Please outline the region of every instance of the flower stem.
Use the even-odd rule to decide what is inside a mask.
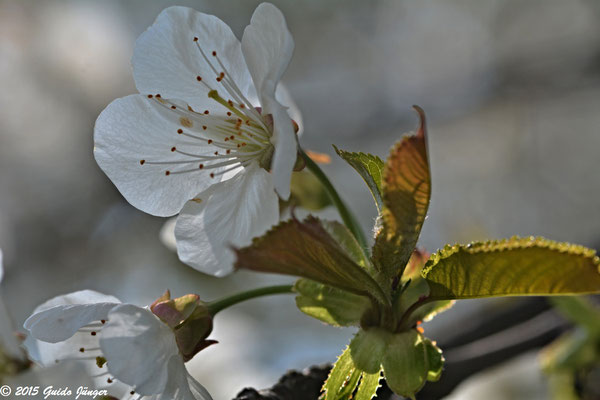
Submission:
[[[365,253],[368,254],[368,244],[363,232],[359,224],[354,216],[340,197],[336,190],[328,178],[318,165],[302,150],[300,151],[308,169],[317,177],[326,190],[331,200],[337,209],[344,223],[357,240]]]
[[[243,292],[208,303],[207,307],[211,315],[213,316],[220,311],[224,309],[244,301],[263,296],[279,294],[293,293],[293,285],[279,285],[277,286],[270,286],[251,290]]]

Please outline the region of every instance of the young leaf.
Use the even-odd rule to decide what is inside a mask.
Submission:
[[[506,240],[473,243],[469,245],[448,246],[432,256],[422,272],[430,287],[430,300],[464,299],[498,296],[518,296],[535,295],[539,296],[600,293],[600,274],[599,269],[600,261],[593,250],[581,246],[551,241],[541,238],[514,238]]]
[[[406,137],[394,146],[388,159],[385,164],[383,186],[382,185],[384,206],[381,218],[381,226],[378,231],[373,249],[373,258],[375,265],[388,279],[392,279],[401,274],[409,259],[416,245],[429,206],[431,184],[427,152],[425,115],[422,109],[415,106],[420,118],[420,125],[415,135]]]
[[[370,261],[365,255],[359,243],[345,225],[336,221],[320,221],[323,227],[337,242],[346,252],[351,257],[354,262],[368,270],[373,271]]]
[[[315,211],[320,210],[332,204],[329,196],[320,181],[311,173],[305,170],[292,173],[291,183],[290,187],[291,193],[291,201],[293,204],[311,211]]]
[[[425,345],[424,338],[414,330],[396,334],[391,339],[382,361],[385,379],[388,385],[395,393],[405,397],[414,398],[415,393],[419,391],[425,383],[428,377],[428,356]]]
[[[379,382],[381,378],[381,369],[376,372],[371,374],[364,372],[362,373],[361,378],[360,384],[356,393],[355,400],[370,400],[375,398],[377,390],[380,387]]]
[[[350,386],[353,374],[356,368],[352,360],[349,347],[347,347],[333,366],[326,381],[322,389],[324,393],[323,400],[338,400],[347,399],[347,397],[341,397],[345,388]],[[356,385],[356,381],[351,389],[353,391]]]
[[[330,235],[317,218],[309,216],[303,223],[295,219],[281,223],[259,238],[255,238],[250,246],[235,250],[237,258],[235,267],[270,273],[276,273],[303,277],[361,295],[371,296],[383,304],[390,304],[389,297],[363,267],[359,266],[336,240]]]
[[[371,305],[371,301],[367,297],[361,296],[310,280],[304,279],[299,279],[294,286],[294,291],[299,294],[296,298],[296,304],[299,309],[306,314],[317,319],[334,326],[358,326],[363,315]]]
[[[357,152],[349,152],[339,149],[334,145],[335,152],[355,169],[363,179],[369,188],[373,197],[379,213],[381,213],[383,209],[382,184],[384,165],[383,161],[378,157],[367,153]]]
[[[381,362],[388,348],[388,344],[392,341],[394,334],[381,328],[372,327],[374,328],[360,329],[351,342],[349,346],[353,362],[359,370],[369,373],[375,373],[381,369]]]

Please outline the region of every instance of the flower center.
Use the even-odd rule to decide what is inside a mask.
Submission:
[[[194,110],[189,104],[173,99],[165,99],[159,94],[146,96],[177,115],[180,127],[173,134],[173,142],[169,149],[172,157],[158,160],[144,158],[139,161],[139,165],[164,165],[163,175],[169,176],[186,173],[205,172],[212,178],[246,166],[253,162],[258,162],[261,167],[269,170],[273,149],[270,139],[273,134],[273,123],[269,121],[268,116],[261,115],[260,109],[253,106],[236,83],[219,57],[216,51],[212,51],[209,56],[195,36],[194,41],[202,59],[214,74],[212,77],[195,76],[195,81],[206,87],[210,99],[214,100],[218,108],[215,113],[208,110]]]

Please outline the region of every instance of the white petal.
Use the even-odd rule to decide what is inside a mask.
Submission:
[[[278,221],[279,209],[278,199],[273,190],[271,175],[254,163],[234,177],[218,184],[197,196],[201,202],[190,201],[184,207],[178,218],[175,232],[177,241],[178,254],[181,260],[196,269],[217,276],[222,276],[231,272],[233,268],[234,255],[229,246],[244,246],[250,244],[252,238],[263,233]]]
[[[191,157],[171,151],[174,146],[179,150],[199,155],[214,151],[205,142],[178,134],[178,129],[182,128],[178,114],[162,106],[155,100],[148,99],[141,95],[132,95],[114,101],[101,113],[96,122],[94,134],[94,156],[100,167],[113,182],[125,198],[135,207],[150,214],[161,216],[169,216],[178,213],[185,202],[215,182],[218,178],[211,179],[205,171],[196,171],[180,174],[173,172],[197,168],[201,162]],[[192,161],[184,164],[151,164],[151,162],[170,162],[172,161]],[[187,119],[186,124],[192,123],[192,128],[184,128],[187,133],[194,128],[194,122]],[[171,175],[165,175],[167,170]]]
[[[110,312],[107,323],[101,331],[100,345],[107,362],[108,370],[120,381],[134,387],[137,393],[144,395],[151,395],[163,392],[169,378],[170,370],[164,366],[170,365],[171,357],[177,357],[183,365],[183,361],[179,355],[175,337],[171,329],[148,310],[133,305],[125,304],[116,307]]]
[[[84,387],[93,388],[93,384],[92,380],[86,372],[86,368],[82,368],[82,362],[76,361],[71,361],[52,366],[48,368],[41,368],[33,367],[24,372],[14,376],[8,377],[5,383],[14,388],[18,386],[40,386],[39,397],[35,396],[27,397],[29,399],[40,399],[44,398],[42,391],[47,387],[62,388],[69,387],[73,393],[73,398],[75,398],[77,388],[81,386]],[[47,398],[62,398],[59,396],[50,396]],[[85,395],[79,398],[85,398]]]
[[[265,106],[265,112],[273,116],[273,127],[274,132],[271,141],[275,147],[273,159],[271,163],[271,168],[273,175],[274,186],[275,190],[283,200],[287,200],[290,195],[290,188],[291,176],[297,157],[297,138],[295,134],[289,117],[285,109],[278,103],[274,101]]]
[[[106,319],[110,310],[120,303],[109,303],[84,304],[76,305],[59,305],[33,314],[25,321],[24,325],[25,329],[29,330],[31,336],[44,342],[55,343],[63,341],[73,336],[79,329],[92,322]]]
[[[263,97],[266,96],[274,99],[276,87],[291,59],[294,47],[294,43],[282,14],[274,5],[267,3],[262,3],[256,9],[251,19],[251,23],[245,29],[242,41],[242,51],[263,107],[266,105]]]
[[[189,375],[182,360],[179,356],[172,356],[167,366],[169,377],[163,392],[153,396],[148,400],[212,400],[212,398],[206,389],[202,386]]]
[[[291,175],[296,158],[297,141],[290,118],[285,109],[275,98],[276,87],[291,59],[294,47],[294,43],[282,14],[274,5],[267,3],[262,3],[257,8],[252,16],[251,23],[245,30],[242,40],[242,49],[263,108],[263,114],[272,114],[274,122],[274,133],[271,141],[275,147],[275,151],[271,167],[274,175],[274,185],[276,191],[282,199],[287,200],[290,194],[290,183]]]
[[[278,83],[275,96],[277,101],[287,109],[287,112],[290,118],[295,121],[298,125],[299,130],[296,133],[297,136],[301,136],[304,130],[303,124],[303,120],[301,112],[298,106],[293,99],[288,89],[283,83]]]
[[[190,8],[175,6],[162,11],[153,25],[146,30],[137,40],[132,61],[136,85],[141,94],[160,94],[167,98],[176,98],[188,102],[192,107],[207,97],[208,89],[195,78],[199,76],[225,97],[222,87],[216,80],[217,74],[223,72],[212,53],[214,50],[230,75],[245,95],[252,85],[241,50],[240,43],[228,26],[216,17],[198,12]],[[216,74],[210,67],[198,49],[199,43],[206,56],[216,69]],[[197,43],[193,41],[194,36],[199,38]]]
[[[0,283],[2,282],[4,275],[3,258],[3,254],[1,248],[0,251]]]

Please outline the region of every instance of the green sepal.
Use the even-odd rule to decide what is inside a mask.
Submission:
[[[356,369],[351,356],[349,346],[345,349],[334,364],[329,374],[329,375],[322,388],[323,395],[320,397],[324,400],[345,400],[349,397],[341,397],[346,390],[344,390],[352,384],[353,373]],[[351,392],[354,390],[355,386],[351,388]]]
[[[318,211],[332,204],[330,197],[319,180],[313,174],[305,170],[292,173],[290,188],[291,193],[289,201],[285,203],[286,205],[291,204],[312,211]]]
[[[421,334],[414,330],[401,333],[394,334],[388,344],[386,352],[382,360],[384,374],[387,384],[394,393],[413,399],[415,395],[424,385],[429,375],[428,356],[424,338]]]
[[[382,182],[383,178],[384,162],[377,156],[366,153],[358,152],[350,152],[338,149],[334,144],[334,148],[337,154],[356,170],[363,179],[369,188],[377,207],[378,212],[381,213],[383,209]]]
[[[424,269],[422,274],[430,286],[430,300],[463,299],[502,296],[538,296],[600,293],[600,276],[599,269],[600,261],[593,250],[582,246],[556,242],[541,238],[513,238],[497,241],[477,242],[466,245],[448,246],[431,256]]]
[[[334,326],[358,326],[362,317],[371,306],[371,301],[367,297],[358,295],[310,280],[306,279],[299,279],[294,286],[294,291],[299,294],[296,298],[296,305],[302,312],[321,321]]]
[[[381,367],[381,363],[389,344],[393,339],[394,334],[386,330],[372,326],[371,328],[359,330],[351,342],[350,347],[352,359],[357,368],[363,371],[371,374],[379,371]]]

